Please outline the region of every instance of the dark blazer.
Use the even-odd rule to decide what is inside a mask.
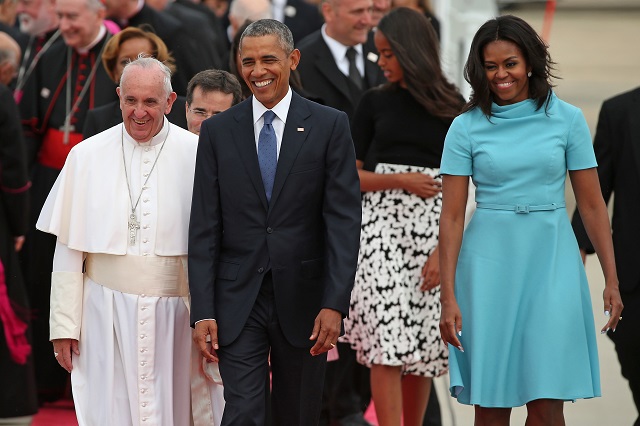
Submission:
[[[291,30],[295,43],[299,42],[307,36],[321,28],[324,22],[318,6],[312,5],[303,0],[287,0],[284,12],[284,24]]]
[[[165,12],[159,12],[144,4],[142,9],[135,15],[129,19],[128,26],[150,25],[159,37],[164,41],[175,60],[177,69],[172,78],[173,90],[180,95],[186,95],[186,89],[189,81],[197,72],[216,67],[216,61],[213,46],[203,49],[201,45],[201,38],[193,36],[194,29],[187,28],[176,18]]]
[[[608,203],[613,192],[615,194],[612,220],[613,240],[616,264],[621,292],[632,292],[640,284],[640,269],[637,264],[640,257],[640,246],[638,242],[640,235],[640,222],[638,215],[640,208],[640,137],[640,87],[612,98],[604,102],[600,112],[594,143],[594,148],[598,165],[598,174],[604,199]],[[572,222],[579,246],[592,254],[594,249],[586,233],[577,209]]]
[[[198,149],[189,234],[189,276],[191,296],[191,323],[204,319],[217,319],[219,344],[229,345],[240,333],[253,307],[266,272],[271,268],[277,314],[285,337],[294,346],[304,348],[313,345],[309,340],[316,316],[322,308],[331,308],[347,315],[357,262],[361,217],[360,190],[348,120],[345,114],[302,98],[293,92],[279,156],[271,202],[267,203],[257,158],[251,98],[203,122]]]
[[[82,131],[84,140],[112,127],[123,122],[119,101],[115,101],[105,105],[101,106],[88,111]],[[167,117],[170,122],[183,128],[187,129],[185,106],[186,98],[182,96],[178,96],[170,112]]]
[[[302,81],[303,88],[312,96],[319,98],[324,104],[343,111],[352,118],[360,96],[354,97],[345,76],[338,68],[330,50],[322,37],[321,32],[318,30],[301,41],[297,47],[301,52],[301,58],[298,68]],[[363,52],[365,60],[365,74],[364,78],[366,86],[359,95],[367,89],[386,82],[384,75],[377,64],[378,54],[370,38],[363,46]]]

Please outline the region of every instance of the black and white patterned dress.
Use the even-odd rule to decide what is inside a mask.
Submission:
[[[421,290],[421,272],[429,254],[437,247],[439,219],[441,208],[441,195],[426,199],[402,190],[366,192],[363,196],[363,217],[358,267],[347,324],[348,340],[356,351],[358,362],[369,367],[373,364],[403,366],[403,373],[431,377],[439,376],[447,371],[447,350],[441,340],[438,325],[440,314],[439,286],[427,292]],[[421,172],[436,177],[439,169],[381,163],[376,166],[376,173]]]
[[[448,367],[448,350],[440,338],[439,328],[440,306],[440,287],[427,292],[421,290],[421,273],[429,254],[437,247],[441,201],[441,194],[426,199],[400,189],[365,192],[362,200],[363,214],[359,259],[349,314],[345,322],[346,335],[341,339],[350,343],[356,352],[358,362],[367,366],[377,365],[400,366],[403,374],[434,377],[444,374]],[[439,162],[448,125],[428,114],[406,90],[398,88],[374,89],[364,94],[353,121],[354,140],[358,159],[372,156],[379,161],[374,172],[383,174],[419,172],[439,179]]]

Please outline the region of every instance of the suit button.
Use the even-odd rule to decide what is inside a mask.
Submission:
[[[273,229],[271,227],[267,227],[266,232],[269,234],[273,233]]]
[[[259,267],[261,268],[258,268],[257,272],[260,274],[264,272],[264,268],[263,267]]]

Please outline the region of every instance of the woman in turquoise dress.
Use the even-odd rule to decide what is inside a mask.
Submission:
[[[487,22],[476,32],[464,73],[474,91],[464,113],[453,121],[446,138],[441,167],[443,178],[443,205],[440,222],[441,318],[440,327],[443,340],[450,345],[450,390],[460,403],[475,405],[476,425],[508,426],[511,408],[527,404],[527,426],[543,425],[564,426],[563,401],[600,396],[599,369],[594,321],[587,279],[565,207],[565,179],[568,171],[581,215],[598,254],[605,278],[603,313],[606,321],[602,331],[616,328],[622,311],[607,211],[599,188],[594,154],[586,121],[579,109],[559,99],[551,90],[552,63],[545,44],[527,23],[514,16],[502,16]],[[476,187],[477,209],[463,235],[464,216],[469,176]]]

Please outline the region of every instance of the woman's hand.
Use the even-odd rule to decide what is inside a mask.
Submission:
[[[437,245],[436,247],[428,257],[426,262],[423,268],[421,273],[422,281],[420,289],[423,291],[429,291],[434,288],[440,285],[439,253],[439,249]]]
[[[607,282],[603,293],[604,309],[605,316],[609,319],[601,331],[602,334],[606,333],[610,328],[615,332],[615,331],[620,320],[622,320],[622,312],[624,307],[621,298],[617,282],[613,283]]]
[[[462,335],[462,316],[456,300],[442,302],[442,306],[440,322],[440,328],[441,336],[444,342],[452,345],[464,353],[464,350],[458,338],[458,337]]]
[[[401,185],[402,189],[417,195],[423,198],[429,198],[434,196],[441,192],[442,186],[441,182],[426,174],[415,172],[409,173],[401,173]]]

